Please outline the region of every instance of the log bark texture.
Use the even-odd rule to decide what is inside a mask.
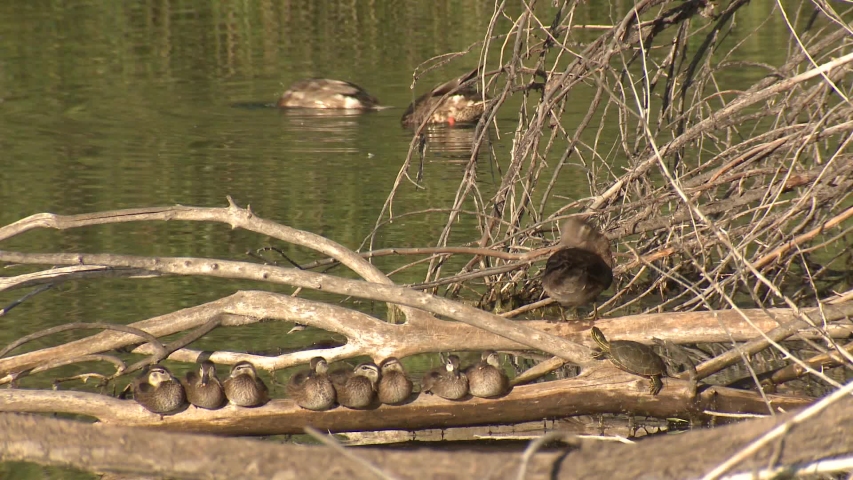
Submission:
[[[70,467],[91,471],[167,476],[171,478],[210,479],[230,478],[255,479],[345,478],[352,479],[375,479],[376,475],[327,447],[291,445],[242,439],[226,439],[200,435],[171,433],[14,414],[0,414],[0,459]],[[746,421],[739,424],[647,439],[633,446],[586,440],[580,441],[566,450],[541,452],[535,455],[526,470],[525,479],[627,478],[698,478],[726,460],[759,436],[791,416]],[[358,449],[354,452],[395,478],[404,479],[515,479],[520,467],[520,453],[462,451]],[[774,465],[793,465],[852,453],[853,447],[853,399],[848,397],[830,406],[819,415],[790,429],[782,442],[772,442],[732,470],[742,472],[766,467],[770,459],[777,455]]]

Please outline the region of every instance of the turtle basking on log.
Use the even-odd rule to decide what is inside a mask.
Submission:
[[[591,333],[594,341],[603,349],[599,356],[609,358],[614,365],[620,369],[629,373],[648,378],[652,381],[650,391],[651,395],[657,395],[663,387],[661,377],[666,374],[666,367],[663,360],[651,347],[637,342],[625,340],[618,340],[608,341],[601,330],[596,327],[592,327]]]

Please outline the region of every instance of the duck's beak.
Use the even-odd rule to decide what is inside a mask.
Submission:
[[[201,380],[201,386],[206,386],[209,381],[210,377],[209,373],[206,369],[202,371]]]

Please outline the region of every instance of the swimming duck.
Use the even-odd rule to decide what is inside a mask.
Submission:
[[[416,99],[414,103],[409,105],[401,119],[402,126],[406,128],[416,128],[423,123],[436,124],[446,123],[452,126],[458,123],[474,123],[482,116],[488,98],[478,92],[475,87],[469,82],[477,77],[478,69],[474,69],[466,74],[439,85]]]
[[[486,398],[494,397],[502,395],[508,390],[509,385],[509,381],[507,376],[501,368],[499,358],[496,351],[488,350],[481,353],[481,361],[467,368],[465,372],[468,379],[470,393],[474,396]]]
[[[445,399],[456,400],[465,396],[468,392],[469,384],[467,376],[459,370],[459,358],[455,355],[450,355],[447,360],[444,366],[437,367],[427,372],[422,379],[421,393],[434,394]]]
[[[379,367],[371,363],[364,363],[357,366],[353,369],[342,369],[331,372],[329,376],[333,384],[336,394],[337,403],[348,408],[364,408],[369,406],[373,401],[376,395],[376,390],[380,375]]]
[[[131,386],[135,400],[146,409],[154,413],[163,414],[174,413],[186,404],[185,392],[178,379],[173,376],[167,368],[160,365],[151,365],[140,375],[134,379]]]
[[[336,399],[335,389],[327,374],[328,368],[327,361],[321,357],[315,357],[311,359],[309,369],[298,372],[291,377],[287,385],[288,394],[300,407],[311,410],[326,410],[333,407]]]
[[[384,404],[397,404],[401,403],[410,397],[413,387],[412,381],[408,378],[402,365],[396,357],[389,357],[380,363],[381,377],[378,386],[378,397],[380,402]]]
[[[258,375],[256,369],[253,364],[247,361],[240,361],[233,366],[229,376],[223,383],[223,388],[226,396],[232,404],[243,407],[254,407],[262,405],[269,400],[268,388]]]
[[[215,366],[212,362],[207,360],[201,363],[197,371],[188,371],[182,384],[185,390],[187,399],[191,404],[201,408],[210,409],[217,409],[223,406],[226,400],[221,383],[216,375]]]
[[[588,223],[575,217],[566,220],[561,227],[561,248],[549,257],[542,278],[542,285],[548,295],[565,307],[575,307],[594,302],[600,293],[610,287],[613,277],[612,269],[613,261],[609,240]]]
[[[278,102],[278,107],[283,108],[345,109],[360,110],[368,110],[375,109],[380,102],[359,86],[349,82],[331,79],[313,78],[298,81],[290,86],[281,96]]]

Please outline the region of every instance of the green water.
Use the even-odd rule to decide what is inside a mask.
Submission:
[[[226,206],[226,195],[265,218],[328,237],[356,249],[371,232],[409,148],[411,133],[400,128],[399,117],[414,95],[409,88],[415,66],[435,55],[464,50],[482,38],[494,5],[480,1],[397,2],[251,2],[183,1],[123,2],[77,1],[0,2],[0,222],[4,225],[39,212],[74,214],[135,207],[171,205]],[[290,293],[286,286],[182,277],[139,280],[106,280],[65,283],[30,300],[0,319],[0,345],[49,326],[78,321],[128,323],[220,298],[241,289],[261,288]],[[92,227],[61,232],[34,231],[5,242],[0,248],[37,252],[80,252],[246,259],[245,251],[271,244],[269,239],[214,223],[138,223]],[[291,82],[311,75],[355,81],[392,108],[371,114],[340,117],[286,113],[268,107]],[[448,207],[454,198],[467,156],[438,143],[428,152],[422,190],[404,182],[393,205],[396,214]],[[313,339],[311,335],[284,337],[289,325],[268,323],[216,332],[196,347],[269,352]],[[381,228],[374,247],[431,246],[445,224],[445,213],[409,216]],[[776,63],[789,33],[777,20],[760,35],[750,36],[741,52],[754,61]],[[500,139],[494,138],[498,165],[507,164],[519,98],[513,98],[498,116]],[[630,8],[630,1],[580,6],[574,23],[612,24],[610,14]],[[473,53],[421,78],[416,93],[471,68],[477,61],[477,47]],[[772,5],[751,5],[739,20],[738,32],[746,32],[768,17]],[[564,122],[572,126],[585,114],[589,99],[581,88],[572,97]],[[480,163],[479,188],[486,199],[500,180],[486,157]],[[561,195],[585,195],[587,178],[568,168]],[[0,470],[31,478],[52,478],[58,474],[39,467],[6,464]],[[463,216],[451,243],[462,244],[478,237],[473,219]],[[32,343],[25,350],[81,337],[84,333],[70,332]],[[319,258],[313,252],[274,243],[299,262]],[[601,133],[604,140],[618,136],[617,125],[605,125]],[[26,292],[0,292],[0,307]],[[91,364],[66,368],[63,375],[90,371]],[[28,379],[24,386],[48,385],[48,377]],[[422,280],[422,271],[395,279],[401,282]],[[377,264],[386,272],[401,263],[382,259]],[[385,308],[361,304],[357,307],[381,315]],[[597,32],[578,33],[578,40],[592,41]],[[497,46],[490,55],[492,69],[501,57]],[[3,270],[5,276],[31,270],[18,267]],[[505,32],[511,23],[503,18],[496,30]],[[547,18],[549,6],[543,4],[536,12]],[[464,129],[443,133],[465,138]],[[310,298],[332,299],[308,292]]]

